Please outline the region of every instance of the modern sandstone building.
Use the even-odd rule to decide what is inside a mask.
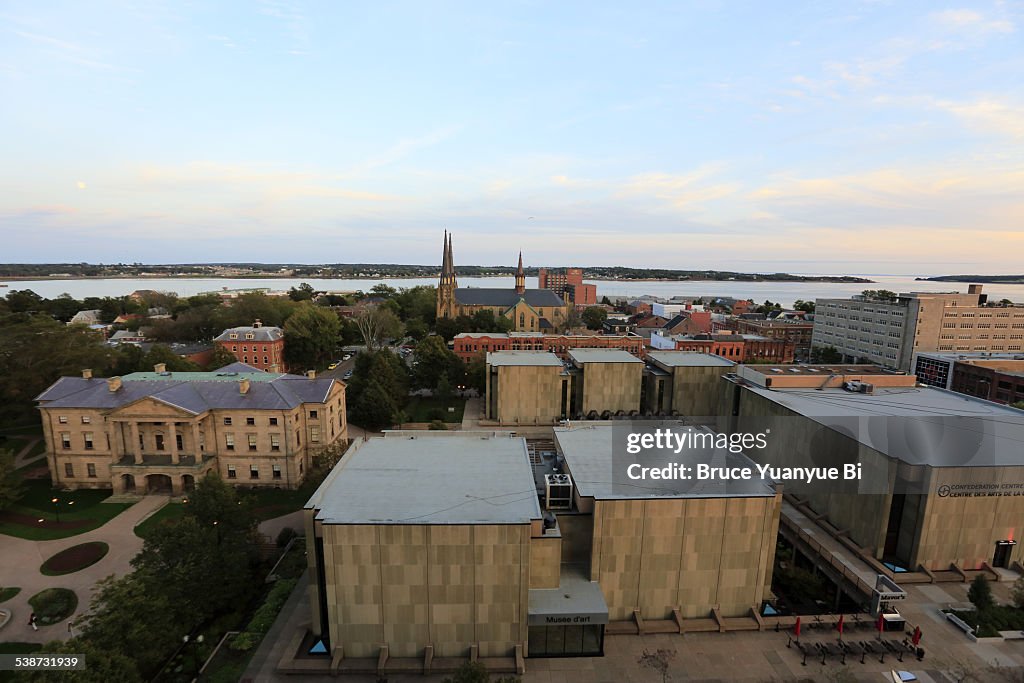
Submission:
[[[665,416],[675,415],[700,417],[717,415],[720,378],[735,367],[735,362],[713,354],[682,351],[652,351],[647,354],[648,371],[645,375],[645,412],[650,415]]]
[[[602,655],[607,624],[636,633],[646,621],[667,624],[681,632],[685,621],[746,616],[760,608],[770,585],[781,492],[760,478],[729,487],[711,482],[689,487],[665,480],[630,486],[613,456],[611,425],[555,429],[554,448],[544,448],[506,433],[387,432],[383,438],[357,440],[306,505],[306,533],[316,551],[310,553],[312,619],[302,652],[322,652],[318,670],[351,673],[443,672],[468,659],[482,658],[490,671],[520,671],[527,657]],[[692,462],[697,454],[663,452],[639,458],[653,467],[676,461]],[[753,465],[745,456],[721,451],[699,454],[720,465]],[[307,656],[305,672],[317,664]]]
[[[137,372],[123,377],[95,378],[87,369],[81,377],[62,377],[38,397],[48,464],[55,488],[113,488],[116,493],[163,492],[178,494],[189,490],[207,473],[216,472],[229,483],[247,486],[297,488],[304,479],[313,453],[319,448],[347,439],[345,384],[332,379],[268,373],[237,362],[213,372],[169,372],[159,363],[152,372]]]
[[[500,351],[487,353],[485,415],[487,419],[503,425],[530,424],[554,424],[570,414],[570,388],[571,376],[555,354],[535,351]]]

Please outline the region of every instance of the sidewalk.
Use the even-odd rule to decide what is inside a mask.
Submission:
[[[0,586],[21,587],[21,593],[1,605],[12,612],[12,619],[0,632],[0,640],[18,642],[45,642],[68,637],[67,622],[39,627],[39,631],[33,631],[27,622],[32,610],[27,601],[38,592],[50,587],[62,587],[74,590],[79,600],[78,608],[72,618],[87,611],[92,595],[92,589],[97,582],[111,574],[122,575],[131,571],[130,561],[141,549],[143,541],[133,533],[134,526],[170,501],[167,496],[146,496],[101,527],[79,535],[49,541],[33,541],[0,534],[3,551],[0,555]],[[103,541],[109,545],[109,552],[101,561],[78,572],[60,576],[44,576],[38,570],[45,560],[61,550],[90,541]]]

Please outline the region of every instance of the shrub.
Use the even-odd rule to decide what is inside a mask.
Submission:
[[[89,542],[70,547],[53,555],[41,565],[40,571],[43,575],[55,576],[73,573],[88,567],[98,562],[105,557],[109,550],[109,546],[103,542]]]
[[[53,624],[67,619],[76,609],[78,605],[77,595],[71,590],[63,588],[52,588],[41,591],[28,600],[36,615],[39,625]]]
[[[973,605],[980,611],[984,611],[990,609],[994,604],[991,587],[984,575],[979,574],[972,582],[968,592],[968,598]]]
[[[283,527],[277,536],[276,541],[276,547],[283,548],[294,538],[298,535],[295,529],[288,527]]]
[[[428,430],[433,430],[446,431],[448,428],[444,421],[439,419],[431,420]]]
[[[263,634],[247,632],[243,632],[236,635],[231,641],[229,648],[236,651],[243,652],[248,652],[258,645],[262,638]]]

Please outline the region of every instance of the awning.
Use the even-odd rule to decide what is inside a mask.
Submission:
[[[558,589],[529,589],[528,625],[533,626],[564,625],[594,625],[607,624],[609,620],[608,609],[602,592],[598,584],[576,575],[562,575]]]

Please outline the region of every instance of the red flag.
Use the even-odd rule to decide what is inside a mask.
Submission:
[[[912,642],[914,646],[918,645],[921,639],[921,630],[919,626],[915,628],[912,638]]]
[[[845,615],[841,614],[837,623],[837,629],[840,635],[842,635],[844,626],[844,616]]]
[[[878,618],[876,625],[876,630],[880,633],[884,630],[884,622],[883,613],[880,612]]]
[[[801,628],[801,619],[798,615],[794,627],[794,636],[799,639]]]

